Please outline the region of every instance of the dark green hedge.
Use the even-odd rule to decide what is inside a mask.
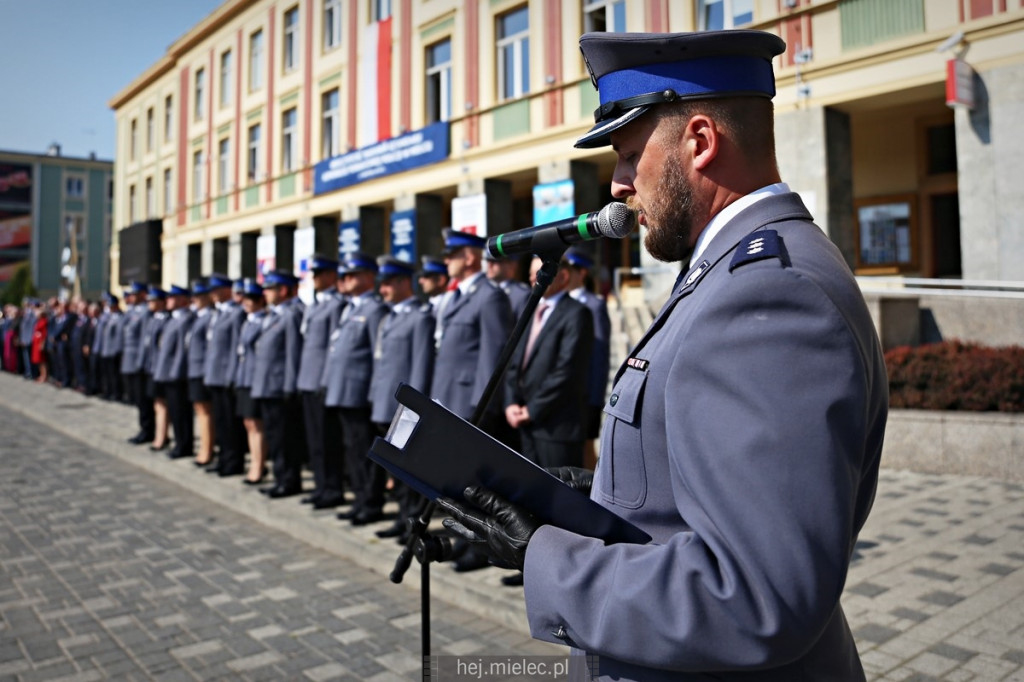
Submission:
[[[915,347],[897,347],[886,353],[885,358],[889,376],[890,406],[894,408],[981,411],[1024,412],[1024,348],[1017,346],[996,348],[955,341],[948,341]]]

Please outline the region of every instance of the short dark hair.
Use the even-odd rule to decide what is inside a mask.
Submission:
[[[655,105],[651,113],[661,119],[674,120],[681,126],[696,114],[704,114],[716,121],[732,138],[745,157],[762,161],[769,157],[775,163],[774,107],[771,99],[760,97],[724,97],[699,99]]]

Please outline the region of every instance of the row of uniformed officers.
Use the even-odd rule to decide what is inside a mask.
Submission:
[[[273,499],[302,494],[301,472],[306,463],[313,473],[314,490],[302,500],[321,510],[347,504],[346,485],[354,497],[350,508],[337,516],[359,526],[383,519],[387,474],[365,456],[374,437],[384,434],[396,410],[395,391],[401,382],[424,392],[464,418],[470,418],[530,291],[517,277],[517,262],[484,260],[482,237],[448,230],[443,259],[424,257],[421,268],[393,258],[354,253],[341,262],[318,255],[311,262],[315,302],[307,306],[297,297],[298,279],[286,271],[267,272],[261,285],[250,279],[233,281],[216,273],[185,287],[156,288],[134,281],[126,291],[123,311],[116,296],[106,293],[90,350],[98,377],[96,392],[111,400],[125,397],[138,409],[138,432],[128,439],[174,458],[195,457],[195,464],[223,477],[244,475],[243,483],[260,487],[272,467],[273,481],[259,489]],[[517,395],[515,378],[490,404],[482,428],[518,450],[531,428],[530,444],[554,435],[559,444],[528,455],[545,465],[582,465],[585,444],[595,438],[608,370],[608,318],[603,301],[580,285],[591,263],[585,252],[573,251],[562,262],[577,277],[568,306],[593,309],[582,328],[594,339],[554,354],[553,363],[570,363],[578,370],[562,374],[555,365],[542,372],[565,377],[557,393],[543,398],[559,407],[546,424],[539,400]],[[399,500],[400,514],[394,525],[377,533],[383,537],[402,535],[419,501],[396,481],[391,494]],[[536,404],[535,420],[512,427],[505,414],[507,403]]]

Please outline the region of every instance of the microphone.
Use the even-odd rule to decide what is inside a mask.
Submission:
[[[632,232],[637,223],[635,213],[622,202],[611,202],[597,212],[592,212],[542,225],[529,227],[488,238],[486,245],[487,252],[493,258],[501,258],[524,254],[530,254],[557,248],[561,248],[574,243],[606,237],[616,239],[620,239]]]

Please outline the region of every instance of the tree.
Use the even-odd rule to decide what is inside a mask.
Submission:
[[[27,296],[33,296],[37,295],[37,291],[32,281],[30,264],[27,261],[17,268],[0,296],[0,300],[5,304],[21,305],[23,298]]]

